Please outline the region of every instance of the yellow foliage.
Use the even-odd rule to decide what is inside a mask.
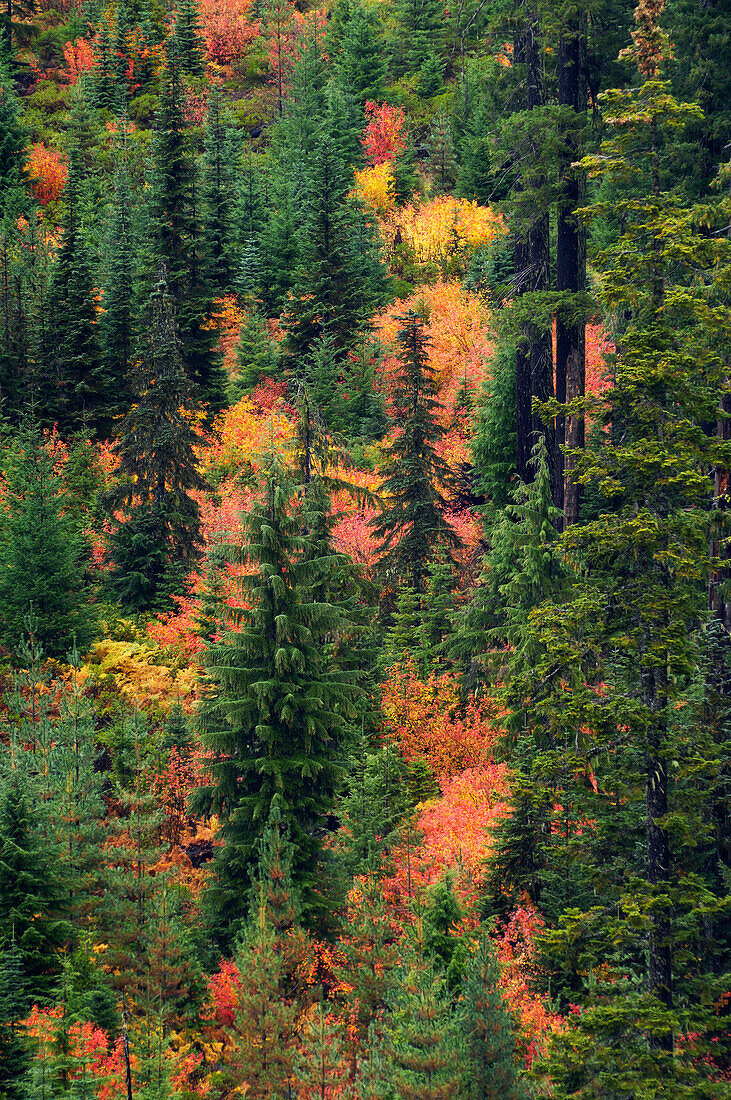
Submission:
[[[215,477],[227,477],[239,474],[245,475],[257,469],[259,456],[272,447],[278,450],[285,450],[294,435],[293,425],[282,412],[275,409],[261,410],[246,396],[234,405],[226,409],[215,419],[212,445],[202,457],[204,474]]]
[[[428,203],[417,205],[409,205],[396,212],[391,221],[392,226],[400,228],[403,239],[412,249],[417,263],[435,262],[441,264],[455,251],[470,252],[489,243],[505,232],[504,222],[499,214],[475,202],[443,195]]]
[[[146,706],[154,703],[166,709],[175,702],[194,695],[196,687],[196,671],[195,667],[173,670],[157,663],[158,653],[153,647],[140,643],[107,639],[96,643],[91,648],[88,661],[82,668],[80,678],[89,676],[98,671],[113,676],[119,692],[135,705]]]
[[[371,207],[378,216],[384,216],[395,210],[394,179],[392,165],[390,161],[385,161],[372,167],[355,172],[356,187],[355,192],[365,205]]]

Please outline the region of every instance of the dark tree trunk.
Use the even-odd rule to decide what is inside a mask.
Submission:
[[[583,179],[570,166],[578,159],[581,141],[577,116],[576,125],[567,124],[565,159],[561,174],[562,194],[557,211],[556,268],[557,291],[573,295],[579,295],[585,288],[586,261],[585,232],[575,219],[574,212],[583,202],[585,190]],[[556,398],[562,402],[582,397],[585,391],[585,321],[578,311],[578,302],[574,301],[574,308],[568,303],[556,313]],[[563,29],[558,52],[558,102],[580,116],[585,112],[587,91],[586,66],[586,17],[582,12]],[[584,447],[584,417],[579,416],[557,417],[554,482],[554,499],[557,506],[564,509],[564,526],[577,523],[580,500],[579,488],[571,478],[572,460],[564,461],[561,445],[576,449]]]
[[[528,249],[529,291],[538,293],[550,291],[550,218],[548,210],[537,210],[533,219],[528,234]],[[552,346],[550,331],[545,331],[541,324],[528,324],[526,333],[529,345],[531,397],[545,402],[553,393]],[[544,102],[543,73],[540,50],[540,25],[538,11],[532,4],[528,11],[525,58],[526,70],[527,106],[529,111],[540,108]],[[531,419],[531,434],[530,447],[534,444],[539,434],[546,434],[549,463],[553,458],[553,425],[545,425],[538,414],[534,412]],[[539,157],[539,149],[535,148],[535,158]]]

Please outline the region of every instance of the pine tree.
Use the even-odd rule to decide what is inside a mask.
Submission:
[[[17,654],[28,625],[28,615],[32,615],[34,636],[49,656],[63,656],[76,641],[82,653],[93,637],[95,628],[93,613],[87,601],[84,573],[85,548],[68,508],[68,501],[54,469],[53,460],[37,428],[28,427],[20,430],[5,454],[6,511],[0,522],[0,599],[3,609],[1,636],[4,645]]]
[[[246,912],[246,889],[253,883],[258,838],[268,818],[275,794],[281,799],[281,810],[295,849],[293,873],[308,908],[316,904],[312,888],[326,814],[330,813],[340,772],[344,724],[354,693],[353,674],[334,669],[324,642],[343,620],[340,610],[310,597],[309,586],[320,573],[318,562],[305,554],[306,537],[301,534],[302,518],[293,502],[293,487],[279,457],[271,455],[266,463],[263,500],[244,515],[244,546],[232,550],[236,560],[253,562],[254,572],[242,578],[245,608],[232,614],[236,629],[226,632],[220,642],[210,645],[206,661],[215,690],[201,715],[205,742],[213,751],[210,786],[201,792],[201,801],[222,817],[223,846],[216,855],[215,907],[219,929],[224,938]]]
[[[152,290],[159,277],[160,265],[164,265],[181,341],[183,365],[190,379],[214,406],[223,399],[224,380],[219,355],[214,345],[214,332],[204,326],[211,307],[211,296],[205,284],[205,273],[202,252],[202,232],[195,213],[195,175],[193,162],[186,143],[179,67],[174,49],[169,49],[153,140],[153,167],[148,209],[149,229],[147,286]]]
[[[463,1022],[466,1044],[470,1100],[519,1100],[526,1095],[519,1082],[516,1058],[515,1023],[500,989],[500,971],[494,948],[487,933],[483,933],[468,966],[463,995]]]
[[[424,330],[424,321],[417,313],[410,312],[398,318],[401,326],[397,340],[401,360],[394,395],[400,434],[387,445],[382,491],[389,504],[374,521],[374,532],[381,541],[380,568],[395,582],[406,583],[420,593],[423,589],[428,563],[438,552],[447,555],[459,545],[459,539],[444,516],[446,502],[442,492],[450,483],[450,471],[436,451],[436,444],[446,431],[438,419],[439,404],[433,370],[428,357],[429,342]]]
[[[463,1095],[464,1067],[458,1037],[457,1025],[443,979],[425,955],[423,927],[418,916],[407,955],[401,965],[394,1003],[394,1018],[390,1052],[392,1060],[394,1093],[398,1100],[446,1100]]]
[[[377,14],[373,9],[357,3],[344,26],[342,34],[342,52],[338,60],[338,72],[363,107],[367,100],[382,101],[385,83],[385,61],[381,44],[379,40],[380,24]]]
[[[302,1031],[302,1047],[294,1063],[294,1078],[297,1086],[310,1100],[329,1100],[335,1089],[337,1096],[347,1100],[352,1096],[349,1078],[350,1070],[347,1054],[345,1028],[334,1007],[320,1000],[314,1005],[304,1023]]]
[[[52,269],[48,305],[50,321],[44,368],[44,417],[49,424],[57,422],[61,432],[93,428],[101,438],[108,438],[116,403],[111,380],[102,361],[90,260],[81,231],[81,191],[82,169],[80,148],[76,145],[70,151],[68,176],[64,190],[65,212],[62,218],[62,242]]]
[[[177,8],[173,36],[173,47],[176,60],[182,72],[189,76],[202,76],[205,70],[204,56],[205,46],[200,29],[200,20],[195,0],[180,0]]]
[[[398,0],[394,7],[395,25],[391,47],[392,53],[392,68],[397,76],[417,73],[428,57],[438,51],[440,43],[440,31],[443,26],[443,12],[437,0]]]
[[[451,189],[455,181],[456,165],[451,129],[447,118],[440,114],[435,119],[432,125],[429,138],[430,150],[430,163],[435,179],[436,187],[441,193]]]
[[[141,610],[156,606],[166,606],[171,592],[179,591],[186,574],[196,561],[201,543],[199,505],[191,494],[206,487],[198,471],[195,448],[199,440],[189,421],[192,410],[191,387],[182,370],[180,345],[171,298],[163,274],[148,303],[145,319],[146,332],[139,340],[139,360],[134,381],[138,400],[122,421],[120,437],[115,446],[119,459],[120,484],[106,496],[110,512],[121,508],[127,518],[116,525],[111,538],[114,561],[112,580],[124,604]]]
[[[24,1100],[24,1075],[30,1060],[29,1042],[24,1032],[22,1021],[26,1018],[30,1005],[27,993],[28,980],[24,971],[22,954],[13,935],[8,943],[0,946],[0,1094],[11,1100]]]
[[[375,866],[376,856],[371,851],[369,869],[357,877],[349,893],[345,914],[345,927],[338,943],[343,960],[338,970],[338,978],[351,991],[347,1009],[355,1031],[350,1040],[361,1048],[372,1029],[382,1035],[385,1015],[395,986],[396,949],[397,931],[392,914],[388,910],[383,897],[382,881]]]
[[[61,915],[58,883],[53,870],[54,852],[42,836],[38,812],[33,812],[18,775],[12,775],[3,780],[0,790],[0,942],[7,950],[15,942],[18,952],[12,966],[21,967],[29,1000],[42,1000],[50,994],[58,969],[58,952],[67,943],[70,927]]]

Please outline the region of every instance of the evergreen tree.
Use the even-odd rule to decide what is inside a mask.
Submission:
[[[100,321],[102,356],[104,367],[118,395],[125,394],[128,386],[127,374],[129,369],[134,333],[134,282],[136,266],[134,220],[134,202],[128,168],[123,159],[115,175],[113,198],[110,205],[105,236],[106,253],[102,291],[104,310]]]
[[[28,204],[23,170],[25,165],[25,150],[28,139],[22,120],[19,101],[8,68],[0,57],[0,224],[7,215],[18,215]]]
[[[232,383],[233,396],[237,399],[253,390],[263,380],[276,377],[278,363],[278,349],[268,330],[267,321],[258,308],[253,308],[247,314],[241,326],[239,341],[236,347],[236,374]]]
[[[113,582],[124,604],[141,610],[166,605],[171,593],[178,590],[198,557],[201,542],[199,505],[191,494],[206,487],[198,471],[195,448],[199,440],[190,423],[191,387],[182,370],[180,344],[170,295],[163,275],[149,300],[145,317],[146,332],[139,340],[139,360],[134,381],[138,400],[122,421],[120,437],[115,446],[120,462],[120,484],[106,496],[110,512],[122,508],[127,518],[115,527],[111,539],[114,558]]]
[[[230,213],[230,195],[233,184],[232,175],[233,150],[219,89],[213,87],[207,103],[201,194],[203,229],[203,246],[205,255],[206,277],[209,288],[217,298],[233,291],[234,280],[233,263],[231,251],[232,221]]]
[[[63,433],[92,427],[103,439],[108,437],[116,403],[110,378],[102,361],[90,260],[81,231],[81,192],[82,170],[80,149],[76,144],[70,152],[68,177],[64,190],[65,211],[61,222],[62,242],[52,269],[48,304],[50,323],[45,353],[43,399],[45,420],[51,424],[56,422]]]
[[[392,57],[392,68],[397,76],[418,73],[427,58],[439,51],[440,33],[443,27],[443,13],[438,0],[398,0],[394,5],[395,23],[391,47]]]
[[[430,152],[430,164],[434,175],[436,187],[441,193],[451,189],[455,181],[456,165],[451,129],[447,117],[440,114],[435,119],[432,125],[429,136]]]
[[[371,8],[358,3],[353,9],[344,26],[342,34],[342,51],[338,60],[338,72],[362,106],[368,100],[381,101],[384,93],[385,79],[385,60],[379,33],[381,29],[377,13]]]
[[[446,502],[442,492],[449,484],[450,474],[446,465],[438,455],[435,446],[446,430],[437,419],[439,406],[433,370],[428,357],[429,342],[424,331],[424,321],[417,313],[410,312],[398,318],[401,326],[397,340],[400,358],[394,397],[400,434],[387,445],[382,493],[389,503],[374,522],[374,532],[381,541],[380,567],[393,582],[407,583],[418,592],[422,591],[429,561],[438,553],[448,554],[459,545],[459,539],[444,516]]]
[[[3,779],[0,793],[0,944],[14,952],[13,967],[21,969],[28,1000],[42,1000],[50,995],[58,969],[58,953],[67,941],[70,929],[60,912],[59,885],[53,869],[54,852],[42,835],[39,813],[32,810],[18,774]]]
[[[10,942],[0,947],[0,1094],[10,1100],[24,1100],[24,1076],[30,1060],[29,1042],[25,1034],[22,1022],[27,1016],[30,1004],[27,994],[28,979],[24,971],[22,954],[13,935]]]
[[[294,1076],[296,1084],[310,1100],[328,1100],[334,1090],[345,1100],[349,1100],[352,1094],[349,1077],[350,1070],[347,1055],[345,1027],[337,1015],[334,1007],[320,1000],[313,1007],[304,1024],[301,1049],[294,1063]]]
[[[200,30],[201,24],[195,0],[180,0],[177,8],[173,36],[173,47],[177,64],[182,72],[189,76],[202,76],[205,70],[204,54],[205,50],[205,44]]]
[[[418,916],[408,953],[401,966],[394,1002],[394,1018],[391,1042],[391,1052],[394,1093],[398,1100],[446,1100],[463,1095],[464,1066],[458,1036],[457,1025],[443,979],[425,955],[423,927]]]
[[[309,909],[316,904],[312,888],[326,815],[330,812],[340,771],[344,723],[354,691],[352,674],[334,669],[324,640],[344,622],[341,610],[311,597],[310,585],[320,574],[318,561],[305,554],[306,537],[301,534],[302,517],[293,505],[293,488],[279,458],[270,455],[265,472],[264,499],[244,515],[244,546],[232,549],[235,559],[254,563],[254,572],[242,578],[244,607],[232,613],[235,627],[208,648],[207,664],[215,689],[201,716],[205,743],[214,751],[210,786],[201,792],[201,802],[222,816],[223,847],[217,853],[213,902],[219,932],[226,938],[246,911],[245,891],[252,882],[256,864],[257,839],[268,818],[275,795],[280,796],[283,820],[290,829],[295,852],[293,874]]]
[[[500,989],[500,971],[494,948],[488,935],[483,933],[474,954],[469,961],[464,987],[463,1006],[463,1022],[466,1039],[468,1070],[468,1095],[471,1100],[521,1100],[526,1094],[519,1081],[516,1063],[515,1023]]]
[[[224,383],[220,357],[214,345],[214,332],[203,326],[211,307],[211,296],[205,284],[205,268],[202,252],[202,232],[196,216],[194,166],[186,142],[179,68],[174,48],[168,54],[153,141],[153,166],[148,211],[149,223],[148,266],[146,287],[158,280],[160,266],[164,264],[180,337],[183,365],[191,381],[199,387],[202,395],[215,405],[222,400]]]
[[[32,633],[48,655],[64,656],[75,641],[84,652],[94,635],[94,616],[88,602],[84,576],[85,548],[68,508],[68,499],[55,472],[53,459],[37,428],[27,427],[20,431],[5,452],[6,510],[0,522],[0,599],[3,609],[0,637],[7,648],[17,654],[24,634],[28,629],[28,616],[32,616]]]

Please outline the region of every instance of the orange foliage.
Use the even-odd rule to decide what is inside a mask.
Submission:
[[[463,707],[460,702],[458,678],[452,673],[432,673],[427,680],[421,680],[409,658],[388,673],[382,687],[382,704],[384,713],[390,724],[395,738],[407,760],[424,759],[434,776],[451,778],[464,769],[477,768],[488,763],[496,732],[497,711],[487,715],[472,698]]]
[[[405,114],[403,108],[389,105],[385,103],[379,104],[369,100],[365,105],[366,116],[368,120],[362,142],[366,155],[374,166],[392,160],[406,149],[406,141],[404,132]]]
[[[166,709],[178,699],[184,705],[191,705],[196,696],[198,686],[196,668],[192,667],[175,670],[158,663],[159,656],[152,647],[132,642],[114,641],[108,639],[95,643],[91,648],[88,662],[83,665],[80,675],[84,678],[100,673],[114,677],[119,692],[135,705],[145,708],[153,706]]]
[[[382,217],[395,211],[394,179],[391,161],[383,161],[371,167],[356,171],[355,176],[356,185],[355,192],[364,204],[372,209],[376,215]]]
[[[505,764],[490,763],[476,768],[471,768],[441,782],[442,798],[427,805],[421,813],[417,827],[423,835],[425,844],[443,869],[458,867],[464,870],[472,883],[478,883],[483,876],[485,860],[491,849],[490,830],[507,811],[509,794],[507,773]]]
[[[611,386],[611,381],[608,375],[607,359],[615,350],[614,346],[608,339],[602,327],[596,324],[591,324],[586,326],[586,394],[599,395],[605,392]]]
[[[65,43],[63,52],[66,63],[66,68],[63,74],[71,85],[75,84],[83,73],[89,71],[94,67],[95,59],[92,43],[86,38],[80,38],[72,42]]]
[[[548,1009],[542,999],[531,991],[529,978],[536,965],[536,937],[543,927],[544,923],[539,913],[527,902],[516,910],[503,930],[497,944],[498,954],[502,969],[501,984],[509,1003],[517,1013],[526,1042],[525,1061],[529,1067],[537,1055],[544,1052],[550,1036],[562,1027],[562,1019]]]
[[[250,22],[248,18],[253,0],[200,0],[198,8],[202,23],[202,29],[209,58],[213,63],[227,67],[247,54],[253,42],[259,34],[261,23],[257,20]]]
[[[49,149],[41,143],[32,145],[29,153],[26,170],[30,180],[31,189],[37,200],[41,205],[45,205],[59,197],[63,190],[67,177],[67,168],[59,152],[53,149]]]
[[[259,468],[259,456],[271,446],[281,450],[293,439],[294,431],[292,423],[283,413],[274,408],[266,412],[257,408],[250,397],[246,396],[236,404],[222,412],[215,420],[210,446],[203,455],[202,468],[204,475],[218,479],[224,476],[248,476]]]
[[[468,254],[478,248],[486,245],[505,232],[505,221],[490,208],[481,206],[476,202],[444,195],[420,206],[411,204],[398,210],[390,220],[391,236],[395,228],[400,228],[402,237],[413,252],[415,261],[422,264],[433,263],[444,265],[450,256],[458,252]]]
[[[103,1030],[90,1023],[72,1023],[69,1029],[68,1076],[71,1081],[81,1078],[83,1074],[90,1074],[95,1080],[94,1096],[101,1100],[111,1100],[123,1094],[125,1085],[125,1062],[122,1037],[112,1043]],[[41,1062],[56,1058],[57,1044],[56,1038],[63,1021],[64,1007],[46,1008],[34,1007],[25,1022],[27,1033],[34,1042],[34,1058]]]
[[[435,370],[439,395],[444,408],[444,417],[447,422],[452,418],[456,394],[466,379],[472,393],[478,392],[484,378],[486,361],[492,353],[493,345],[489,330],[489,317],[485,305],[478,296],[464,290],[460,282],[456,280],[422,287],[406,300],[400,300],[375,319],[375,328],[386,349],[394,347],[399,324],[398,317],[408,310],[419,310],[425,307],[427,312],[426,333],[431,343],[429,354],[430,363]],[[395,357],[387,355],[384,361],[382,375],[387,382],[394,378]],[[468,450],[466,444],[458,461],[467,459]]]

